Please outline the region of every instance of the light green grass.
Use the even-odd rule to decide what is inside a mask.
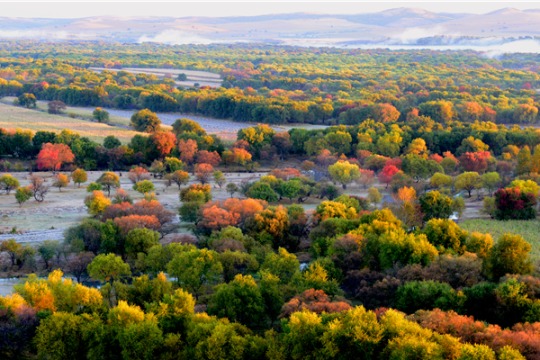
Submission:
[[[526,241],[530,243],[532,247],[531,254],[535,260],[540,260],[540,220],[515,220],[501,221],[489,219],[473,219],[469,220],[466,220],[460,223],[460,227],[470,232],[474,231],[491,234],[495,242],[501,236],[506,233],[509,233],[521,235]]]
[[[127,144],[134,135],[141,133],[121,127],[98,123],[87,120],[83,120],[63,115],[54,115],[41,111],[18,107],[4,103],[0,103],[0,128],[9,129],[17,129],[30,130],[35,132],[40,130],[51,131],[58,133],[65,129],[71,130],[102,144],[103,139],[110,135],[116,136],[121,142]]]

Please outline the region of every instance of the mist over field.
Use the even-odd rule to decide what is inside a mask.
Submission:
[[[540,36],[540,31],[537,25],[540,21],[540,13],[537,9],[521,10],[506,8],[485,14],[459,13],[438,13],[416,8],[395,8],[373,13],[337,15],[304,13],[233,17],[135,17],[99,16],[74,19],[34,19],[0,18],[0,39],[26,39],[76,41],[88,40],[133,43],[153,42],[171,45],[227,43],[263,43],[302,46],[350,48],[388,48],[471,49],[486,52],[492,56],[502,53],[517,52],[538,53],[540,48],[537,40]]]

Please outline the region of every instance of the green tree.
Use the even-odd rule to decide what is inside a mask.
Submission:
[[[220,188],[225,184],[226,180],[225,175],[220,171],[214,171],[213,174],[214,181]]]
[[[130,230],[127,235],[125,241],[125,251],[127,255],[133,257],[131,258],[136,258],[138,253],[148,253],[149,249],[153,246],[159,244],[159,240],[160,236],[158,232],[145,228],[135,228],[137,229]]]
[[[524,146],[518,153],[517,157],[516,174],[520,175],[525,174],[527,174],[531,172],[533,163],[532,162],[532,157],[530,149],[528,146]]]
[[[10,174],[5,174],[1,176],[0,177],[0,189],[5,191],[7,195],[8,194],[13,190],[18,188],[20,185],[18,180]]]
[[[153,133],[160,129],[161,121],[156,114],[148,109],[144,109],[139,111],[132,115],[131,120],[131,126],[137,131]]]
[[[102,123],[108,123],[109,121],[109,114],[107,111],[100,107],[96,107],[92,114],[94,119],[99,122]]]
[[[105,137],[103,141],[103,147],[107,149],[114,149],[119,147],[122,145],[120,141],[117,137],[113,135],[108,135],[110,136]]]
[[[186,289],[193,293],[197,298],[200,294],[201,288],[205,285],[211,285],[217,282],[223,271],[222,265],[216,252],[208,249],[198,249],[177,254],[167,265],[167,270],[170,275],[176,277],[178,286]]]
[[[468,197],[471,197],[471,192],[475,189],[479,188],[482,183],[480,175],[476,172],[464,172],[456,177],[455,182],[455,186],[457,190],[464,190],[468,192]]]
[[[72,314],[64,312],[57,312],[44,319],[36,330],[35,341],[37,352],[41,358],[54,360],[73,359],[79,358],[84,352],[84,348],[81,333],[81,328],[84,321],[82,317]]]
[[[418,200],[420,205],[421,210],[424,215],[424,221],[428,221],[431,219],[436,218],[447,219],[452,215],[453,211],[452,205],[453,203],[451,198],[442,194],[437,191],[431,191],[421,195]]]
[[[532,272],[532,264],[530,257],[531,245],[519,235],[513,235],[507,233],[500,237],[492,249],[487,259],[487,271],[495,281],[506,274],[528,274]]]
[[[231,199],[233,195],[240,190],[236,184],[234,183],[228,183],[226,186],[226,190],[230,195]]]
[[[246,196],[251,198],[264,200],[268,202],[274,202],[278,201],[278,195],[271,187],[268,183],[259,181],[250,186],[246,192]]]
[[[60,247],[60,245],[58,241],[54,240],[44,240],[38,248],[38,252],[42,258],[45,264],[45,268],[48,269],[49,267],[49,262],[57,253]]]
[[[24,93],[17,98],[18,104],[19,105],[28,108],[36,108],[37,102],[36,96],[34,94],[30,93]]]
[[[20,207],[25,202],[29,200],[33,195],[33,193],[30,187],[21,187],[17,188],[15,193],[15,197]]]
[[[339,161],[334,164],[328,167],[328,171],[330,175],[333,180],[342,184],[343,189],[346,189],[346,185],[360,178],[360,171],[358,165],[352,164],[347,161]]]
[[[140,181],[139,181],[133,185],[133,189],[138,192],[142,194],[145,194],[151,192],[155,190],[155,187],[151,180],[144,180]]]
[[[210,300],[208,307],[208,313],[212,315],[216,315],[220,317],[225,317],[232,321],[237,321],[251,328],[264,326],[265,318],[265,310],[263,298],[260,290],[254,279],[249,275],[245,275],[237,274],[231,283],[219,285]]]
[[[435,308],[439,308],[442,310],[451,310],[458,311],[462,306],[465,298],[457,293],[449,284],[429,280],[427,281],[410,281],[399,287],[397,291],[395,304],[397,309],[409,314],[411,314],[418,310],[429,310]]]
[[[490,196],[492,196],[494,190],[500,185],[501,181],[500,175],[496,172],[487,172],[481,176],[482,183],[483,187],[487,190]]]
[[[377,204],[381,202],[382,198],[382,196],[377,188],[373,187],[370,187],[368,190],[368,201],[373,204]]]
[[[454,253],[463,253],[465,243],[467,236],[467,232],[461,229],[456,223],[451,220],[434,218],[434,219],[429,220],[423,230],[427,237],[430,243],[437,247],[440,253],[447,251],[450,251]]]
[[[88,274],[93,278],[97,280],[110,282],[111,283],[116,280],[120,280],[122,277],[131,275],[131,271],[129,265],[124,262],[121,257],[111,253],[107,254],[101,254],[95,257],[88,266]]]

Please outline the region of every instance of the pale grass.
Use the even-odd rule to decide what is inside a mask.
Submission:
[[[105,137],[112,135],[117,137],[122,143],[127,144],[133,136],[142,133],[120,127],[84,120],[74,118],[64,115],[55,115],[40,111],[0,103],[0,128],[9,129],[13,130],[18,129],[35,131],[50,131],[58,133],[65,129],[71,130],[83,136],[101,143]]]

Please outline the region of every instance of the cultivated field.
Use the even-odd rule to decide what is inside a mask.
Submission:
[[[532,245],[532,249],[531,254],[534,260],[540,260],[540,220],[532,220],[528,221],[524,220],[515,220],[499,221],[491,219],[469,219],[460,223],[460,227],[468,231],[474,231],[491,234],[495,241],[503,234],[508,233],[519,234]]]
[[[175,69],[153,68],[128,68],[116,69],[97,67],[91,67],[88,69],[99,73],[103,71],[123,71],[135,74],[145,74],[154,75],[160,78],[164,78],[166,77],[174,79],[177,86],[182,86],[193,87],[196,83],[200,86],[218,87],[221,86],[222,80],[219,74],[203,71]],[[178,75],[184,73],[188,80],[182,81],[176,80]]]

